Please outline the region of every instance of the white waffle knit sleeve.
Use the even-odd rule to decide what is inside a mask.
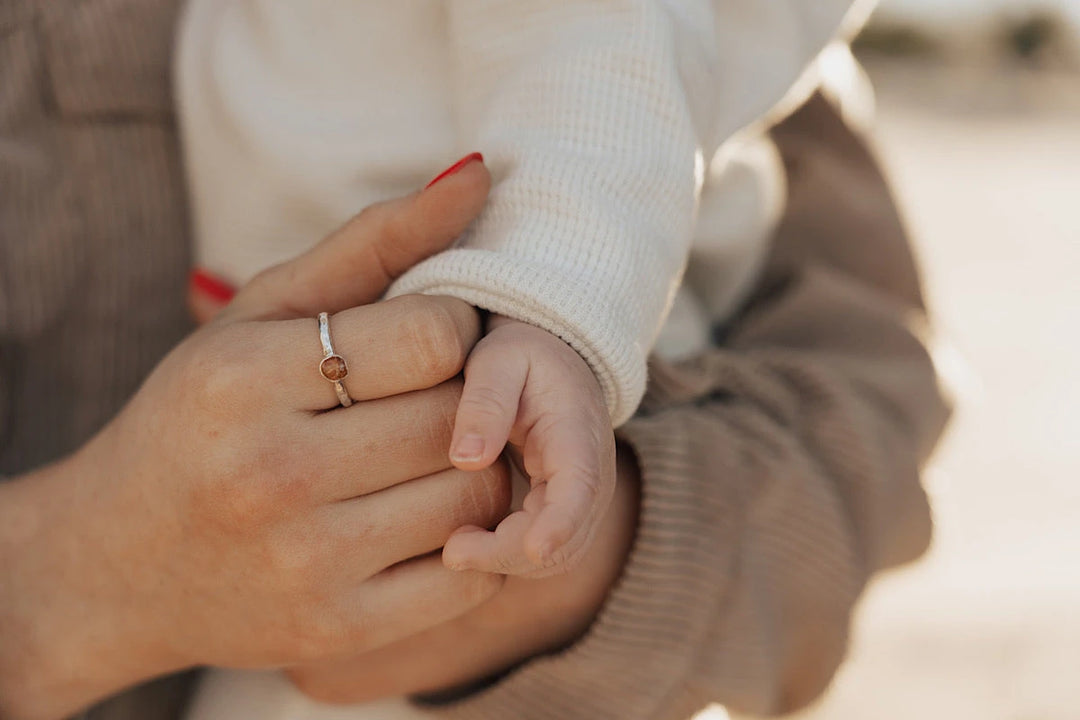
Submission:
[[[455,296],[482,308],[537,325],[567,341],[591,366],[605,395],[614,424],[619,425],[633,414],[645,389],[647,357],[680,280],[689,250],[703,165],[721,143],[775,106],[838,28],[851,0],[607,0],[448,0],[446,7],[461,152],[482,151],[495,180],[488,207],[455,247],[418,265],[397,281],[390,294],[423,293]]]

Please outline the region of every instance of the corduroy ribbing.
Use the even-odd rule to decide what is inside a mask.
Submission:
[[[844,655],[852,609],[871,573],[919,555],[929,539],[929,513],[917,472],[947,415],[929,356],[910,320],[921,308],[901,227],[892,213],[879,213],[871,238],[903,277],[881,277],[877,262],[858,263],[843,247],[861,248],[867,237],[859,216],[837,210],[877,202],[887,190],[870,157],[820,98],[789,122],[805,134],[786,136],[781,148],[801,171],[789,178],[798,201],[780,229],[765,281],[740,318],[727,330],[725,345],[680,364],[653,363],[642,412],[619,431],[640,461],[642,496],[638,535],[622,576],[591,629],[570,649],[529,663],[476,696],[442,708],[445,717],[486,720],[510,716],[538,720],[561,718],[684,719],[713,701],[750,714],[775,714],[799,708],[821,694]],[[803,225],[816,219],[831,228],[818,247],[804,247]],[[792,256],[813,257],[792,265]]]
[[[189,256],[186,210],[168,86],[169,39],[175,16],[175,3],[156,3],[153,8],[113,0],[87,3],[63,2],[40,7],[0,39],[0,188],[0,370],[7,400],[0,444],[0,472],[15,474],[72,451],[111,418],[166,351],[191,328],[183,302]]]
[[[768,713],[793,708],[819,693],[842,654],[852,603],[870,571],[917,555],[927,542],[930,522],[916,472],[940,431],[945,410],[929,359],[911,320],[923,316],[913,265],[881,180],[865,151],[820,101],[791,121],[780,145],[791,170],[789,207],[762,285],[725,339],[726,347],[678,365],[654,364],[642,413],[620,431],[640,459],[643,487],[639,533],[624,573],[588,634],[563,653],[531,661],[483,693],[432,713],[461,718],[682,719],[709,700]],[[114,113],[94,104],[59,107],[55,98],[93,94],[92,88],[58,92],[41,52],[64,53],[69,45],[38,42],[69,11],[83,43],[112,42],[117,57],[83,79],[130,91],[142,82],[110,75],[166,66],[155,43],[175,13],[174,2],[58,1],[33,7],[46,23],[0,15],[0,198],[0,388],[5,415],[0,447],[0,473],[14,474],[67,452],[112,416],[157,359],[187,330],[182,299],[187,248],[182,184],[172,125],[142,112],[159,91],[118,103]],[[124,696],[93,713],[95,720],[171,718],[182,703],[174,679]],[[134,3],[158,9],[155,13],[129,13]],[[55,67],[77,61],[52,57]]]

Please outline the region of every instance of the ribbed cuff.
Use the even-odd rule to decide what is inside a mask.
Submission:
[[[603,393],[614,427],[620,426],[633,415],[645,391],[647,350],[637,339],[641,334],[639,320],[630,309],[632,303],[613,300],[611,293],[553,272],[551,268],[528,263],[522,259],[491,251],[458,249],[445,252],[416,266],[394,284],[388,293],[390,297],[414,293],[455,297],[478,307],[537,326],[557,336],[577,351],[593,370]]]

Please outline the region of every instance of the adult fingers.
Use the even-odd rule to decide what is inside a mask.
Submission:
[[[335,312],[376,301],[392,281],[421,260],[447,247],[481,211],[490,188],[490,176],[479,155],[471,155],[456,171],[420,192],[401,198],[369,206],[315,247],[293,260],[268,269],[249,282],[217,318],[216,322],[232,322],[248,319],[281,319],[313,316],[322,311]]]
[[[359,637],[353,652],[362,652],[384,646],[449,621],[478,606],[496,594],[503,585],[503,576],[474,572],[455,572],[444,567],[437,556],[426,556],[395,565],[358,586],[353,598],[353,611],[360,620]]]
[[[330,330],[335,352],[345,359],[349,371],[342,383],[354,401],[370,400],[435,386],[459,373],[469,352],[479,335],[480,325],[476,311],[462,301],[445,297],[403,296],[389,301],[345,310],[330,317]],[[316,318],[310,318],[273,323],[274,335],[266,341],[275,348],[264,353],[263,378],[282,402],[295,409],[320,410],[335,408],[339,404],[333,385],[319,372],[323,355]]]
[[[298,446],[316,451],[305,453],[305,468],[312,479],[313,495],[321,502],[345,500],[375,493],[400,483],[449,469],[448,450],[453,417],[461,390],[461,381],[452,380],[434,388],[356,404],[345,410],[303,416],[289,428]]]
[[[547,650],[560,647],[580,636],[591,623],[613,583],[621,573],[637,526],[638,498],[637,469],[629,454],[620,453],[619,481],[610,511],[605,516],[600,533],[582,563],[572,573],[540,582],[510,578],[494,598],[461,618],[352,659],[318,664],[288,671],[292,681],[307,695],[323,702],[346,704],[452,688],[478,678],[487,677]]]
[[[336,550],[335,555],[343,570],[362,580],[405,559],[427,554],[442,547],[453,532],[462,525],[492,526],[506,514],[510,501],[508,473],[504,464],[500,463],[477,473],[451,469],[397,485],[370,496],[339,502],[325,508],[327,534],[326,541]]]

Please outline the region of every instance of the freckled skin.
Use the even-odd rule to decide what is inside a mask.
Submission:
[[[457,617],[497,593],[504,581],[497,575],[448,571],[433,554],[461,524],[490,525],[505,515],[510,498],[506,472],[500,466],[479,474],[450,468],[445,417],[461,395],[456,376],[480,333],[477,311],[456,299],[414,296],[376,303],[394,276],[452,242],[479,215],[491,181],[483,164],[475,161],[428,190],[370,207],[303,256],[265,271],[162,360],[118,416],[80,450],[53,464],[0,484],[0,567],[7,582],[0,581],[0,718],[65,717],[141,680],[197,665],[278,667],[364,652]],[[373,370],[357,373],[358,394],[371,401],[340,411],[325,380],[313,371],[321,362],[315,318],[322,311],[333,315],[342,353]],[[425,366],[416,368],[417,342],[401,328],[425,328]],[[345,363],[331,362],[325,371],[344,378]],[[406,528],[397,518],[419,518]]]

